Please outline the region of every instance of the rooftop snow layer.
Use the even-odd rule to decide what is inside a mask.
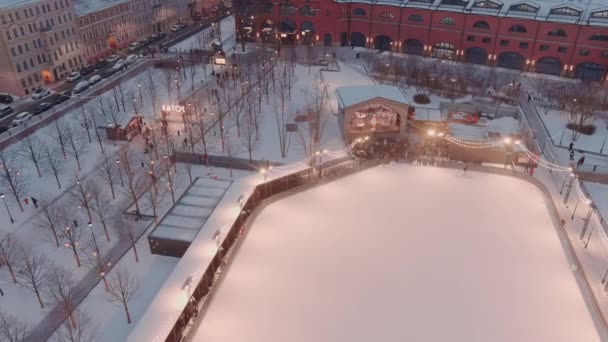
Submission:
[[[368,86],[353,86],[341,87],[336,90],[340,105],[342,109],[377,98],[383,98],[405,104],[410,104],[409,100],[404,92],[400,89],[396,87],[385,85],[372,85]]]
[[[74,0],[74,4],[76,15],[81,16],[86,15],[106,8],[114,6],[118,4],[127,3],[129,0]],[[1,1],[5,0],[0,0]]]

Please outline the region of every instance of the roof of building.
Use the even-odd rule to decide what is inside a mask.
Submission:
[[[0,0],[0,9],[14,7],[28,5],[33,5],[37,3],[42,2],[41,0]]]
[[[335,0],[342,3],[356,3],[386,5],[402,7],[411,7],[489,15],[525,18],[537,20],[551,21],[580,24],[588,24],[604,26],[608,26],[608,1],[604,0]]]
[[[357,104],[377,98],[382,98],[401,103],[406,104],[410,103],[409,99],[403,91],[397,87],[385,85],[373,85],[367,86],[353,86],[341,87],[336,90],[339,102],[341,108],[347,108]]]
[[[114,6],[118,4],[127,3],[129,0],[74,0],[74,4],[76,15],[83,16],[107,8]],[[1,1],[5,0],[0,0]]]

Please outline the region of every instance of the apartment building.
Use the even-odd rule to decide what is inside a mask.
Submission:
[[[99,59],[104,58],[118,50],[122,50],[138,38],[135,34],[136,26],[133,20],[133,13],[131,9],[131,3],[127,0],[75,0],[75,9],[80,33],[81,51],[83,59],[87,64],[93,64]]]
[[[184,21],[190,16],[190,9],[192,0],[129,0],[133,14],[132,20],[135,24],[135,34],[139,37],[144,37],[161,32],[167,32],[175,22]]]
[[[0,91],[23,96],[44,85],[63,79],[70,72],[79,69],[83,62],[80,53],[79,36],[74,6],[71,0],[4,0],[0,5]]]

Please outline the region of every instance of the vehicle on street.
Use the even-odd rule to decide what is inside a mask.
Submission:
[[[108,62],[104,59],[101,59],[97,61],[94,66],[96,70],[97,69],[101,69],[107,66]]]
[[[8,94],[0,94],[0,103],[8,104],[13,102],[13,100],[14,100],[12,96]]]
[[[117,63],[111,68],[116,70],[120,70],[125,67],[125,62],[122,60],[118,60],[120,61],[116,62]]]
[[[81,68],[80,71],[79,71],[82,76],[85,76],[90,74],[94,72],[96,67],[89,65]]]
[[[193,17],[193,21],[197,22],[202,20],[202,17],[198,15],[196,15]]]
[[[125,59],[125,63],[128,65],[130,65],[136,62],[137,60],[137,56],[135,55],[130,55]]]
[[[79,94],[88,89],[89,88],[89,84],[88,81],[81,81],[76,85],[72,91],[72,94]]]
[[[9,130],[11,128],[7,126],[0,126],[0,133],[3,133]]]
[[[53,104],[49,102],[43,102],[38,105],[38,106],[34,108],[33,113],[34,115],[38,115],[48,110],[53,107]]]
[[[110,64],[114,63],[120,59],[121,58],[117,55],[112,55],[106,58],[106,62]]]
[[[78,72],[73,72],[67,75],[66,80],[68,82],[74,82],[80,79],[82,75]]]
[[[32,92],[31,98],[32,96],[32,99],[41,99],[51,94],[49,90],[45,88],[39,88]]]
[[[101,77],[104,78],[108,78],[115,74],[117,71],[118,73],[118,69],[111,68],[107,68],[101,73]]]
[[[179,23],[177,24],[181,26],[181,28],[186,28],[188,25],[188,23],[184,22],[183,23]]]
[[[13,107],[9,106],[1,106],[0,109],[0,118],[3,117],[7,116],[13,113],[14,111]]]
[[[28,112],[22,112],[18,114],[17,115],[12,122],[12,125],[13,127],[18,126],[28,121],[32,118],[32,115]]]
[[[70,92],[68,91],[64,91],[56,96],[53,102],[55,106],[56,105],[64,102],[70,98]]]
[[[148,45],[151,41],[146,38],[143,39],[138,42],[140,46],[140,47],[144,47]]]
[[[102,77],[99,75],[95,75],[91,77],[90,77],[88,81],[89,85],[90,86],[94,85],[98,83],[102,80]]]
[[[139,42],[134,42],[129,45],[128,50],[129,52],[133,52],[140,48],[141,46]]]
[[[157,35],[160,39],[164,38],[166,35],[166,33],[164,32],[158,32]]]
[[[179,31],[182,27],[178,24],[176,24],[171,28],[171,32],[175,32]]]

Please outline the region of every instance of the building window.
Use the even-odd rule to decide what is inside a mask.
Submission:
[[[589,39],[589,40],[598,41],[608,41],[608,35],[600,34],[593,34]]]
[[[482,38],[482,43],[488,44],[491,43],[491,38],[487,37],[483,37],[485,38]]]
[[[536,13],[539,9],[539,7],[533,6],[527,3],[522,3],[518,4],[512,5],[509,7],[510,12],[511,11],[525,12]]]
[[[568,49],[567,47],[558,47],[557,50],[558,53],[567,53]]]
[[[10,33],[11,32],[7,30],[6,32],[5,30],[5,34],[8,40],[12,40],[12,38]]]
[[[488,23],[485,21],[478,21],[473,24],[474,29],[475,28],[484,29],[488,29],[490,28]]]
[[[540,51],[548,51],[550,47],[547,45],[540,45],[539,48]]]
[[[17,63],[16,66],[18,72],[21,72],[22,71],[21,67],[19,63]]]
[[[304,6],[300,8],[300,15],[303,16],[315,16],[315,9],[314,9],[309,6]]]
[[[421,22],[423,21],[423,17],[419,15],[415,14],[411,14],[408,18],[408,21]]]
[[[514,25],[509,28],[509,32],[523,33],[527,33],[527,29],[524,26],[520,25]]]
[[[596,11],[598,12],[593,12],[592,15],[593,18],[599,18],[604,19],[608,18],[608,11]]]
[[[40,81],[40,79],[37,73],[35,74],[34,75],[34,79],[37,83],[38,82]]]
[[[585,49],[581,49],[580,51],[579,49],[579,55],[584,56],[589,56],[590,53],[589,50]]]
[[[580,11],[570,7],[558,7],[560,8],[555,8],[550,11],[550,14],[559,15],[572,16],[576,16],[576,17],[580,16],[581,12]]]
[[[608,51],[601,51],[600,53],[600,57],[604,58],[608,58]]]
[[[353,14],[356,15],[360,16],[364,16],[366,15],[366,11],[364,9],[360,8],[357,8],[353,10]]]
[[[469,36],[471,35],[467,36],[467,41],[474,42],[475,42],[476,38],[475,36]]]
[[[527,49],[529,47],[529,43],[527,42],[520,42],[519,44],[519,48],[523,49]]]
[[[394,17],[393,13],[389,12],[385,12],[387,11],[380,13],[380,17],[384,18],[388,18],[390,19],[394,18]]]
[[[11,46],[11,52],[12,56],[16,56],[17,54],[16,55],[16,51],[13,46],[12,48]]]
[[[562,29],[557,28],[548,32],[549,37],[550,36],[557,37],[567,37],[567,33]]]
[[[456,22],[455,21],[452,17],[443,17],[440,21],[441,24],[450,25],[455,25]]]
[[[21,84],[23,88],[26,88],[27,86],[26,80],[25,79],[21,79]],[[27,90],[26,91],[27,93]]]
[[[500,40],[500,45],[503,46],[508,46],[509,44],[509,40]]]

